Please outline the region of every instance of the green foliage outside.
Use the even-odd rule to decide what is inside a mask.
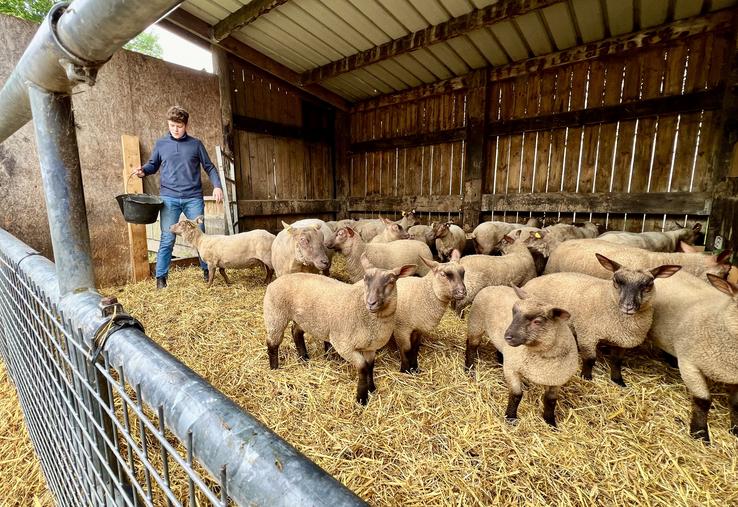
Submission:
[[[43,20],[47,13],[56,2],[55,0],[2,0],[0,3],[0,14],[4,14],[39,23]],[[162,49],[158,41],[158,36],[147,33],[142,33],[125,45],[124,48],[158,58],[162,58]]]

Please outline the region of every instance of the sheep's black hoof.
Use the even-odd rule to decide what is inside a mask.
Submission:
[[[704,443],[708,445],[711,443],[709,433],[707,430],[691,430],[690,433],[691,437],[697,440],[701,440]]]
[[[356,402],[362,406],[366,406],[368,403],[368,395],[366,396],[357,397]]]
[[[618,379],[612,379],[613,382],[621,387],[626,388],[624,387],[628,387],[622,378]]]
[[[518,424],[519,420],[516,416],[515,418],[505,416],[505,419],[507,423],[514,426]]]
[[[581,377],[585,380],[591,381],[592,379],[592,374],[590,373],[583,373],[582,372]]]
[[[730,434],[734,435],[734,436],[738,437],[738,426],[732,426],[729,430]]]

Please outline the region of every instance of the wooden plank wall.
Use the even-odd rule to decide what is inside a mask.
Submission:
[[[235,121],[234,148],[236,152],[236,163],[238,200],[280,200],[331,199],[334,195],[332,148],[330,143],[242,130]],[[327,115],[315,114],[315,108],[306,107],[302,96],[291,87],[232,57],[230,63],[234,118],[238,116],[265,121],[279,126],[301,128],[318,124],[327,127],[330,120]],[[240,224],[243,230],[262,228],[273,231],[281,229],[281,220],[290,222],[303,217],[299,215],[277,216],[240,216]],[[316,216],[326,219],[332,219],[333,213],[324,213]]]
[[[464,156],[464,140],[407,147],[398,147],[382,150],[352,154],[350,158],[350,197],[357,198],[420,196],[461,196]],[[351,142],[355,143],[395,137],[417,136],[464,127],[466,123],[466,94],[464,90],[417,98],[410,93],[406,99],[392,104],[382,104],[381,99],[362,103],[351,113]],[[426,210],[426,220],[437,219],[459,218],[458,210],[433,214]],[[395,217],[398,210],[376,210],[368,213],[351,213],[354,218],[375,216],[379,214]]]
[[[489,138],[488,160],[484,192],[489,194],[508,193],[574,192],[695,192],[709,190],[710,172],[707,147],[711,146],[715,111],[701,111],[589,125],[523,132]],[[560,67],[533,74],[489,83],[488,115],[491,121],[503,121],[622,104],[716,88],[720,85],[722,66],[730,46],[727,36],[708,33],[675,44]],[[636,231],[661,229],[665,216],[608,214],[603,219],[607,228]],[[554,219],[590,220],[590,214],[555,214]],[[513,210],[505,210],[500,213],[505,220],[512,214],[516,220],[521,215]],[[501,218],[496,212],[489,217]]]
[[[558,123],[547,120],[557,113],[600,111],[604,108],[640,104],[646,101],[704,92],[713,102],[723,86],[725,60],[730,57],[732,33],[709,32],[663,44],[558,66],[538,72],[487,82],[487,132],[505,132],[487,137],[482,191],[488,202],[499,203],[499,194],[709,192],[711,188],[711,151],[716,128],[716,109],[612,119],[573,123],[571,119]],[[460,195],[463,187],[466,89],[463,83],[452,87],[430,86],[360,103],[351,110],[350,198],[366,200],[366,213],[354,206],[353,217],[377,215],[382,198],[421,196],[430,217],[459,216],[441,201]],[[606,213],[604,208],[571,213],[551,211],[551,205],[523,209],[495,204],[495,209],[484,211],[481,218],[522,222],[534,214],[548,223],[592,220],[611,230],[661,230],[667,220],[697,219],[704,222],[707,216],[696,216],[632,213]],[[449,142],[432,142],[455,133],[462,133]],[[620,107],[617,114],[627,113],[627,107]],[[510,132],[511,122],[521,128]]]

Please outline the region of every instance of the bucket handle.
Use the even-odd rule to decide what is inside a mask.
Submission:
[[[128,189],[128,185],[130,181],[131,178],[135,175],[137,171],[133,171],[126,180],[124,187],[125,194],[129,194]]]

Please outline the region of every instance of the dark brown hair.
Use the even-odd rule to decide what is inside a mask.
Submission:
[[[182,123],[186,125],[188,122],[189,117],[189,113],[183,108],[175,105],[169,108],[167,112],[167,117],[168,121]]]

